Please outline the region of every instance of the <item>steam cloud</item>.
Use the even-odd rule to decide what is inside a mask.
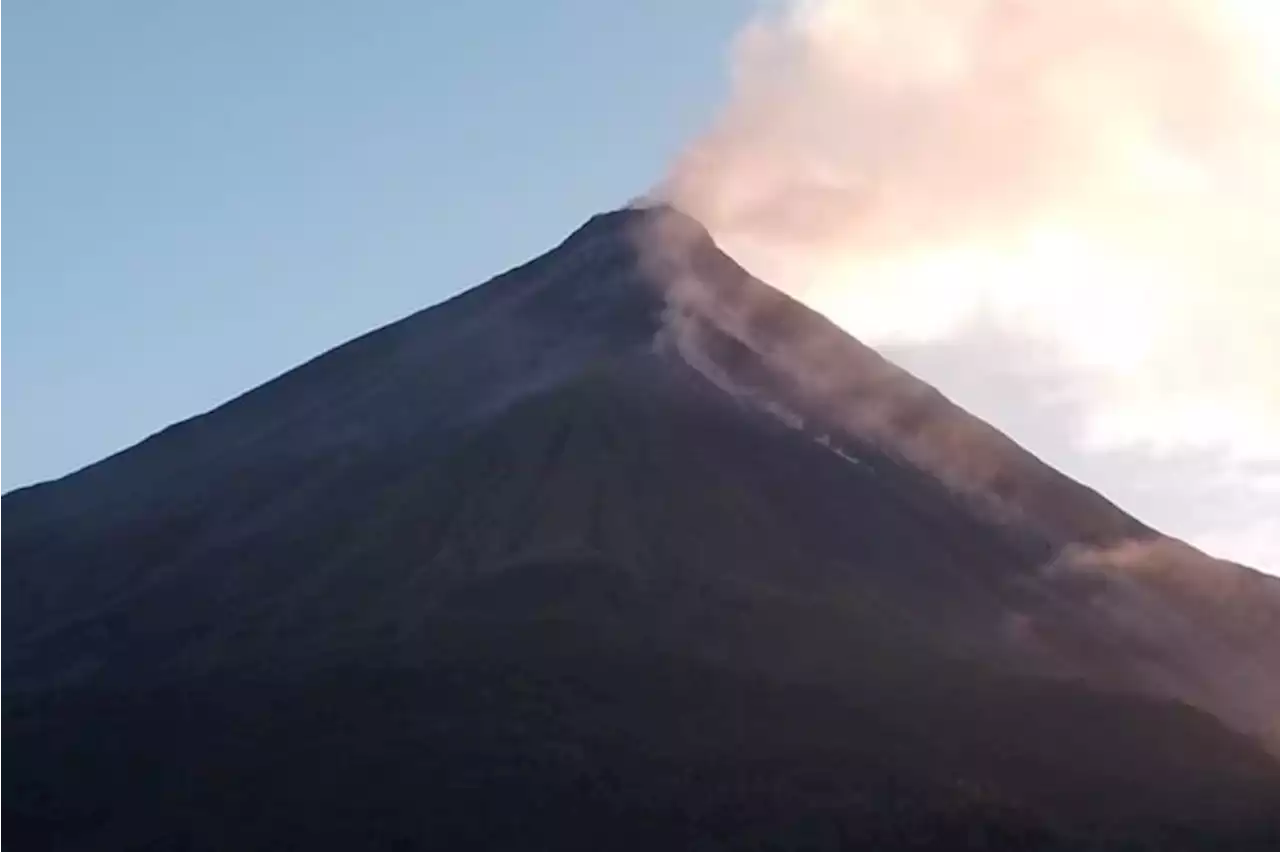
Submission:
[[[1280,158],[1280,12],[1267,0],[819,0],[793,3],[755,17],[734,45],[731,98],[715,122],[674,164],[661,193],[706,224],[721,243],[757,274],[810,304],[1058,465],[1096,486],[1141,517],[1214,553],[1280,572]]]

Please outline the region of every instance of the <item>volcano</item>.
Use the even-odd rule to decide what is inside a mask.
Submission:
[[[597,215],[551,252],[443,303],[349,342],[219,407],[67,477],[4,495],[4,815],[12,849],[897,849],[1280,848],[1280,582],[1166,538],[1040,461],[816,314],[746,273],[690,217],[657,205]]]

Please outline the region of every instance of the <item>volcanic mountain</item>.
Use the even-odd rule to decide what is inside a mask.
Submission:
[[[693,219],[664,206],[600,214],[547,254],[448,301],[345,344],[218,408],[65,478],[4,495],[4,810],[11,849],[531,848],[536,849],[803,849],[1278,848],[1280,831],[1280,582],[1169,540],[1035,458],[813,312],[744,272]]]

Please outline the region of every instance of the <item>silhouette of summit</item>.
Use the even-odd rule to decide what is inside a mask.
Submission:
[[[536,848],[541,849],[904,849],[1273,848],[1280,840],[1280,583],[1242,566],[1214,560],[1139,523],[1099,495],[1053,470],[826,320],[743,271],[692,218],[662,205],[597,215],[551,252],[443,303],[346,343],[219,407],[67,477],[4,495],[4,811],[12,849]]]

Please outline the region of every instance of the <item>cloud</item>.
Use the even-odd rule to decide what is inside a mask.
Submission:
[[[732,92],[720,115],[674,164],[661,193],[706,224],[721,243],[749,268],[888,353],[1059,466],[1102,487],[1141,517],[1217,552],[1280,572],[1280,326],[1280,145],[1280,13],[1261,0],[1077,0],[820,0],[792,3],[753,19],[734,46]],[[1008,343],[1000,357],[1026,356],[1046,368],[1015,383],[973,329]]]

